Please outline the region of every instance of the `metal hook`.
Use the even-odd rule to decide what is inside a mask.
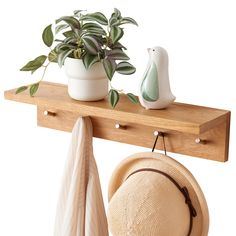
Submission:
[[[163,145],[164,150],[164,154],[167,155],[166,147],[165,142],[165,140],[164,133],[162,133]]]
[[[152,150],[152,152],[154,152],[158,138],[160,137],[158,136],[162,136],[163,142],[163,144],[164,154],[167,155],[166,147],[165,143],[165,139],[164,134],[163,132],[154,131],[154,136],[156,136],[156,137]]]
[[[152,152],[154,152],[156,145],[159,135],[159,132],[158,131],[154,131],[154,136],[156,136],[152,150]]]

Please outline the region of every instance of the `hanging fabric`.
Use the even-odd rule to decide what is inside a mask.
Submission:
[[[55,224],[54,236],[108,236],[108,229],[100,183],[96,162],[93,155],[92,138],[93,137],[92,130],[92,124],[89,117],[83,117],[78,119],[72,131],[72,138],[67,161],[60,195],[58,205]]]

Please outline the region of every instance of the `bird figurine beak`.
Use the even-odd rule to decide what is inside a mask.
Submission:
[[[151,48],[147,48],[147,51],[150,52]]]

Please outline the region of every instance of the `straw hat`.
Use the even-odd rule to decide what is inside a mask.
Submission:
[[[146,152],[144,153],[138,153],[131,156],[122,161],[115,170],[111,178],[109,186],[109,202],[107,218],[110,230],[113,236],[193,236],[208,236],[209,218],[207,203],[199,185],[191,173],[182,165],[170,157],[157,153]]]

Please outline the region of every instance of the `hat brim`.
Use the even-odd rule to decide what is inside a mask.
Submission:
[[[207,203],[205,199],[204,195],[199,185],[194,177],[188,169],[181,164],[175,160],[165,155],[159,153],[151,152],[144,152],[142,153],[137,153],[130,156],[125,159],[118,165],[114,171],[110,180],[108,191],[108,197],[109,201],[117,190],[131,173],[141,168],[154,168],[162,171],[166,173],[176,180],[180,186],[187,187],[190,195],[191,200],[195,209],[196,209],[197,215],[193,221],[193,226],[191,236],[207,236],[209,228],[209,215]]]

